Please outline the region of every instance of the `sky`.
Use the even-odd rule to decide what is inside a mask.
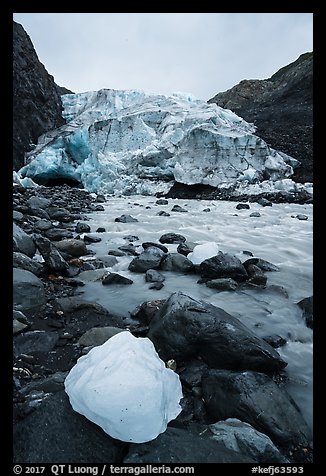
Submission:
[[[300,54],[313,50],[313,13],[14,13],[14,20],[22,25],[30,37],[40,60],[58,84],[76,92],[94,91],[102,88],[123,89],[139,89],[149,93],[171,94],[178,91],[190,93],[199,99],[208,100],[219,92],[229,89],[243,79],[266,79],[282,67],[296,60]]]

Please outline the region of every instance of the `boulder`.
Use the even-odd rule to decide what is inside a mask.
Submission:
[[[255,461],[247,456],[231,450],[211,439],[205,438],[180,428],[169,427],[166,431],[153,441],[141,444],[135,444],[130,446],[128,454],[123,459],[124,464],[134,463],[138,464],[149,463],[194,463],[251,463]]]
[[[252,257],[254,258],[250,258],[243,263],[243,265],[248,271],[249,267],[249,266],[254,265],[258,267],[262,271],[272,272],[273,271],[279,271],[280,269],[279,267],[263,259]]]
[[[44,197],[35,196],[31,196],[26,202],[27,206],[31,208],[36,208],[47,209],[49,206],[51,202],[50,200]]]
[[[115,218],[115,222],[125,223],[129,223],[138,222],[138,220],[130,215],[126,215],[124,214],[119,217]]]
[[[64,391],[59,391],[45,400],[39,408],[14,425],[13,443],[14,463],[31,463],[35,464],[42,463],[62,463],[73,462],[81,464],[89,464],[106,463],[119,464],[126,449],[126,444],[113,439],[107,435],[97,426],[73,410]]]
[[[207,409],[211,417],[216,421],[231,418],[237,418],[252,425],[255,429],[269,436],[274,443],[283,447],[300,446],[308,446],[310,437],[309,430],[296,404],[286,391],[278,386],[270,377],[262,373],[250,371],[239,372],[219,369],[211,369],[204,376],[202,382],[203,394]]]
[[[122,332],[125,330],[116,327],[110,326],[104,327],[95,327],[90,329],[83,334],[80,338],[78,342],[80,345],[88,347],[89,346],[97,346],[101,345],[113,336],[120,332]]]
[[[42,281],[32,273],[29,271],[17,268],[13,268],[13,304],[15,309],[24,313],[28,317],[33,315],[41,310],[46,303],[46,299],[44,287]]]
[[[43,266],[42,264],[36,261],[24,254],[19,252],[13,252],[13,267],[23,269],[29,271],[37,276],[39,276],[42,274]]]
[[[215,279],[207,281],[205,283],[207,287],[221,291],[233,291],[237,289],[238,285],[238,284],[234,279],[230,278],[218,278],[220,279]]]
[[[299,307],[303,310],[303,317],[305,321],[307,327],[313,329],[313,295],[309,297],[305,298],[300,301],[297,303]]]
[[[190,273],[194,271],[194,266],[192,262],[185,256],[179,253],[168,253],[163,259],[160,266],[161,269],[167,271],[172,271],[184,273]]]
[[[60,272],[64,271],[69,268],[68,264],[64,259],[58,250],[49,239],[40,235],[34,234],[34,241],[44,260],[47,267],[51,270],[56,272]]]
[[[179,234],[173,233],[166,233],[161,236],[159,240],[161,244],[162,243],[173,244],[177,244],[184,243],[186,240],[187,239],[183,236]]]
[[[73,238],[73,233],[70,231],[64,228],[59,228],[53,227],[44,231],[46,232],[44,233],[45,237],[52,241],[61,241],[61,240]]]
[[[273,348],[262,339],[256,335],[236,318],[220,308],[204,302],[196,300],[180,292],[176,292],[169,297],[161,308],[153,317],[151,321],[148,336],[154,343],[160,355],[163,360],[173,359],[180,363],[195,357],[199,357],[210,366],[215,368],[236,369],[249,369],[267,372],[281,370],[287,365]]]
[[[285,456],[281,454],[277,447],[273,443],[268,436],[258,431],[250,425],[235,418],[229,418],[224,421],[220,421],[210,425],[210,429],[213,434],[213,439],[223,445],[227,448],[248,456],[260,463],[289,463],[289,460]]]
[[[133,284],[133,281],[128,278],[116,273],[108,272],[102,279],[102,284],[105,285],[119,284],[128,285]]]
[[[163,251],[156,247],[149,247],[143,252],[138,256],[133,259],[130,263],[128,267],[129,270],[134,272],[143,273],[150,269],[155,269],[159,268],[162,260],[165,255]]]
[[[201,277],[214,279],[217,278],[231,278],[239,282],[243,281],[249,278],[245,268],[241,262],[236,256],[226,253],[219,251],[217,255],[207,259],[200,263],[199,270]]]
[[[150,282],[163,283],[165,280],[165,276],[164,276],[159,272],[153,269],[150,269],[146,271],[145,278],[146,282]]]
[[[35,245],[31,236],[29,235],[23,230],[15,223],[13,223],[13,251],[16,251],[24,254],[30,257],[31,258],[34,256],[36,249]]]
[[[88,250],[87,249],[85,242],[83,240],[73,239],[65,239],[56,243],[56,247],[61,251],[70,255],[74,257],[78,257],[86,255]]]
[[[179,205],[174,205],[172,209],[170,210],[173,212],[179,212],[184,213],[189,211],[185,209]]]
[[[141,244],[143,245],[142,246],[145,251],[148,248],[152,247],[156,247],[160,249],[165,253],[168,253],[168,248],[163,245],[159,243],[151,242],[145,242]]]
[[[89,233],[91,231],[91,227],[86,223],[82,222],[78,222],[76,225],[75,230],[75,232],[79,234],[82,233]]]
[[[194,250],[195,246],[197,246],[196,243],[195,243],[187,241],[183,243],[180,243],[177,248],[177,252],[181,254],[186,256]]]
[[[30,354],[32,355],[36,352],[51,352],[58,341],[59,337],[58,333],[54,331],[42,331],[38,330],[36,331],[29,331],[19,335],[14,338],[14,350],[16,355],[25,354]]]

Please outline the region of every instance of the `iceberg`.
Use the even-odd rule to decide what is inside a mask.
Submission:
[[[240,183],[258,183],[264,180],[276,181],[290,178],[298,161],[269,147],[263,140],[255,135],[255,126],[248,123],[231,111],[195,98],[192,94],[179,92],[170,95],[150,94],[136,90],[123,90],[103,89],[99,91],[62,95],[63,113],[66,124],[41,136],[38,143],[26,158],[26,165],[18,171],[20,179],[29,178],[37,183],[44,184],[49,180],[63,178],[78,182],[90,192],[118,194],[151,193],[153,183],[165,184],[175,180],[187,185],[202,184],[214,186]]]
[[[103,344],[95,347],[87,354],[79,358],[76,364],[70,371],[65,380],[65,390],[68,395],[73,409],[101,427],[108,434],[112,437],[126,442],[141,443],[155,439],[158,435],[166,430],[168,422],[176,417],[181,411],[180,401],[183,396],[181,384],[178,374],[166,367],[158,355],[151,340],[147,338],[136,338],[128,331],[123,331],[113,336]]]

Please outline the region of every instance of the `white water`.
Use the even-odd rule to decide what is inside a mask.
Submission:
[[[288,294],[288,298],[274,289],[245,289],[239,292],[229,291],[219,292],[197,283],[198,275],[184,275],[173,272],[162,272],[167,278],[161,291],[148,290],[150,284],[145,282],[144,274],[130,273],[128,266],[133,257],[118,257],[118,263],[110,269],[134,280],[134,284],[130,286],[120,285],[104,286],[99,282],[87,282],[83,290],[82,299],[99,302],[112,312],[127,316],[139,304],[145,301],[166,298],[175,291],[182,291],[195,298],[204,300],[224,309],[238,318],[261,337],[277,334],[287,339],[287,344],[277,350],[288,363],[286,370],[290,382],[285,386],[301,410],[308,424],[312,429],[312,330],[306,327],[302,318],[302,311],[295,303],[313,294],[312,270],[313,266],[313,205],[275,204],[271,207],[264,207],[252,202],[249,210],[236,210],[236,202],[169,199],[169,205],[155,205],[155,197],[133,196],[134,197],[109,198],[104,211],[91,214],[89,223],[93,233],[100,225],[108,231],[98,235],[103,239],[100,243],[88,245],[98,256],[107,255],[108,250],[129,243],[122,238],[128,235],[136,235],[140,238],[134,245],[147,241],[158,241],[162,234],[170,232],[180,233],[190,241],[200,244],[206,242],[216,242],[221,251],[236,254],[243,262],[249,257],[241,252],[245,250],[251,251],[255,257],[259,257],[279,266],[281,271],[267,273],[268,284],[283,286]],[[118,223],[113,220],[123,214],[129,214],[138,219],[138,223]],[[188,213],[170,212],[175,203],[190,211]],[[160,209],[170,213],[170,217],[156,216]],[[308,215],[308,220],[304,221],[294,218],[299,214]],[[256,218],[248,216],[254,211],[259,211],[262,216]],[[177,245],[165,245],[172,251],[176,251]],[[212,212],[202,212],[208,206]]]

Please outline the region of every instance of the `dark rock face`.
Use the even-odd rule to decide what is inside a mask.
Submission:
[[[256,134],[261,137],[274,148],[288,154],[302,163],[295,173],[293,178],[300,182],[313,181],[313,52],[303,54],[294,62],[282,68],[268,79],[262,80],[244,80],[229,90],[219,93],[207,102],[215,103],[219,106],[230,109],[247,121],[255,124],[257,128]]]
[[[214,279],[217,278],[231,278],[237,281],[243,281],[249,278],[245,268],[241,262],[236,256],[225,253],[220,251],[215,257],[209,258],[205,260],[200,264],[199,269],[201,277]]]
[[[164,433],[160,435],[154,440],[147,443],[131,445],[127,456],[124,458],[123,463],[215,463],[248,463],[255,461],[244,454],[240,454],[225,447],[212,439],[203,438],[195,434],[192,434],[183,429],[169,427]]]
[[[24,165],[24,153],[31,150],[31,144],[35,144],[39,136],[45,132],[58,127],[65,123],[61,115],[62,105],[59,91],[53,77],[46,70],[44,66],[39,60],[32,43],[28,35],[20,24],[13,22],[13,167],[16,171]]]
[[[300,301],[297,303],[299,307],[303,310],[303,317],[305,321],[307,327],[313,329],[313,295],[309,297],[305,298]]]
[[[125,451],[126,444],[113,439],[103,432],[101,428],[91,422],[73,410],[64,391],[60,391],[46,399],[38,409],[16,424],[14,431],[14,457],[15,463],[50,463],[54,461],[58,463],[64,463],[68,461],[72,463],[117,463],[121,461],[122,456]],[[46,432],[46,438],[39,437]]]
[[[178,292],[171,295],[160,310],[155,314],[151,321],[148,336],[153,342],[160,357],[164,360],[174,359],[177,363],[186,361],[193,358],[199,357],[212,368],[243,369],[249,369],[267,372],[280,370],[287,365],[272,347],[257,336],[237,319],[222,309],[201,301],[196,300],[182,293]]]
[[[307,446],[309,442],[309,430],[295,403],[285,390],[277,386],[275,382],[267,375],[253,371],[240,372],[212,369],[207,372],[202,381],[203,393],[207,408],[212,418],[216,421],[228,418],[237,418],[252,425],[253,427],[269,436],[274,443],[285,447],[294,443],[301,446]]]

